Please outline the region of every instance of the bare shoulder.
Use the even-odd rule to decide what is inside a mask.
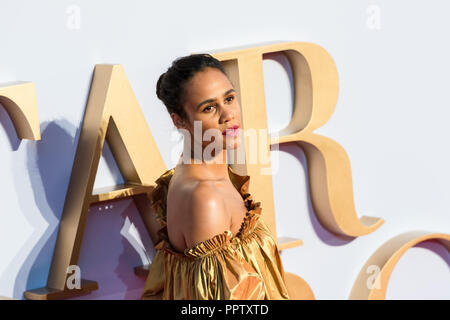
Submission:
[[[190,248],[201,242],[202,242],[222,233],[230,228],[231,218],[227,212],[223,198],[215,187],[213,183],[206,181],[199,181],[190,192],[190,205],[186,212],[187,215],[186,224],[184,228],[184,234],[187,247]]]

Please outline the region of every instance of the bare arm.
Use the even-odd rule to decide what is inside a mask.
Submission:
[[[192,192],[191,197],[191,203],[186,227],[184,228],[184,235],[187,247],[190,248],[223,232],[230,229],[231,218],[227,212],[222,198],[212,185],[207,182],[200,182]]]

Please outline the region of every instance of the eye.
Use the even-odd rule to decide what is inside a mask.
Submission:
[[[228,102],[232,102],[230,101],[234,100],[234,96],[232,95],[226,98],[227,103]]]
[[[203,112],[207,111],[206,112],[206,113],[211,112],[209,111],[213,109],[209,109],[215,106],[213,105],[208,105],[207,107],[203,109]]]

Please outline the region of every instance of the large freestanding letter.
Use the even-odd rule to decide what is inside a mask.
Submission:
[[[225,65],[234,85],[238,87],[242,109],[243,129],[267,129],[267,124],[264,91],[263,64],[263,54],[280,52],[285,54],[291,64],[294,82],[295,107],[292,119],[286,128],[279,132],[279,136],[265,146],[266,151],[270,149],[270,145],[292,142],[297,143],[304,151],[307,157],[312,204],[319,220],[323,226],[333,233],[351,237],[355,237],[371,233],[382,225],[384,220],[380,218],[365,216],[358,218],[354,205],[351,169],[350,162],[346,152],[335,140],[312,132],[327,122],[334,111],[338,95],[338,76],[335,64],[329,53],[322,47],[313,43],[301,42],[284,42],[224,52],[210,52]],[[259,199],[263,199],[263,217],[274,235],[276,234],[272,184],[272,175],[260,175],[262,164],[249,162],[250,146],[245,139],[246,168],[239,168],[235,171],[251,175],[254,182],[252,193]]]
[[[37,106],[36,93],[34,83],[28,82],[22,82],[20,83],[7,84],[0,86],[0,102],[4,107],[9,115],[16,130],[17,135],[19,139],[41,140]]]
[[[81,288],[69,289],[66,284],[69,266],[77,265],[89,206],[94,203],[132,196],[153,241],[155,241],[158,224],[150,210],[148,194],[153,190],[154,182],[161,173],[167,169],[161,156],[123,69],[120,65],[96,65],[88,102],[79,139],[57,238],[52,262],[46,287],[25,292],[26,299],[60,299],[87,293],[98,288],[97,282],[81,279]],[[100,158],[105,139],[108,143],[126,184],[92,191]]]

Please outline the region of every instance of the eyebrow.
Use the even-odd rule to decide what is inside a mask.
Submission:
[[[196,110],[198,110],[203,104],[213,102],[217,100],[215,99],[208,99],[206,100],[205,100],[197,105]],[[234,90],[233,88],[228,90],[222,95],[225,96],[232,92],[235,92],[235,88]]]

